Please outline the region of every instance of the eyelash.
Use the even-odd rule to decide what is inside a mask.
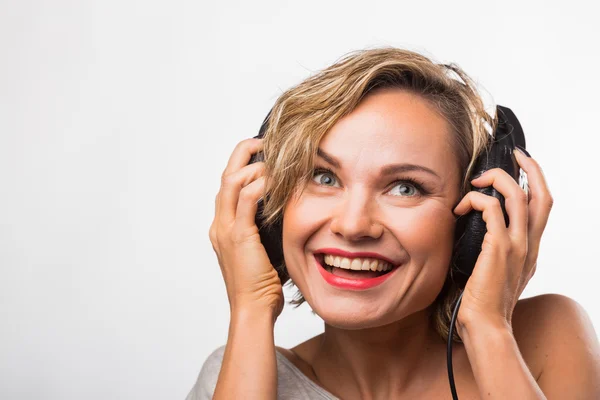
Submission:
[[[419,193],[413,196],[394,196],[397,197],[416,197],[429,194],[429,193],[424,187],[424,183],[420,181],[413,178],[402,178],[404,179],[399,179],[392,182],[393,187],[400,183],[408,183],[414,187]],[[327,168],[320,167],[313,169],[313,177],[319,174],[324,173],[328,173],[335,176],[334,172]]]

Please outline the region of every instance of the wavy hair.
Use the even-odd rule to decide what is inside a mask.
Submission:
[[[475,84],[456,63],[438,64],[423,55],[409,50],[388,47],[351,51],[330,66],[308,78],[279,96],[265,121],[267,125],[263,140],[266,179],[263,215],[267,227],[282,219],[282,211],[296,190],[304,190],[312,177],[317,148],[321,139],[340,119],[353,111],[365,96],[376,89],[387,88],[400,88],[425,98],[446,119],[451,129],[453,149],[458,162],[462,179],[460,190],[461,198],[472,189],[470,179],[477,157],[484,151],[489,150],[489,131],[495,130],[497,123],[496,115],[490,116],[486,111]],[[447,340],[453,307],[461,291],[453,279],[454,265],[450,265],[446,279],[440,292],[429,308],[430,321],[443,340]],[[305,300],[299,290],[290,304],[301,305]],[[283,264],[275,267],[288,277],[284,260]],[[460,337],[456,334],[453,340],[460,342]]]

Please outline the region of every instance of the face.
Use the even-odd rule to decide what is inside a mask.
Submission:
[[[319,143],[320,155],[316,158],[313,179],[305,189],[291,198],[283,213],[283,249],[289,274],[313,310],[329,325],[349,329],[360,329],[388,324],[424,309],[432,303],[442,288],[448,269],[453,247],[455,220],[452,210],[459,199],[459,166],[451,145],[450,127],[428,102],[417,95],[398,89],[383,89],[369,94],[352,113],[339,120]],[[383,281],[376,286],[357,288],[341,287],[328,282],[320,270],[319,251],[326,248],[352,252],[370,252],[392,261],[395,267]],[[402,168],[386,172],[386,167],[398,164],[420,166],[411,169]]]

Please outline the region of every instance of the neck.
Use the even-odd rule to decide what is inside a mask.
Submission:
[[[396,398],[399,393],[405,393],[410,389],[409,385],[426,385],[431,382],[432,372],[438,373],[444,365],[443,360],[445,345],[431,326],[429,318],[429,310],[425,309],[390,324],[373,328],[354,330],[345,330],[325,324],[325,329],[312,363],[314,371],[320,382],[337,396],[343,398],[351,398],[360,393],[360,398]]]

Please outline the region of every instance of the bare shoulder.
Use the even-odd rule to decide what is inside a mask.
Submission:
[[[544,393],[555,398],[600,399],[600,345],[592,323],[585,309],[573,299],[560,294],[545,294],[519,300],[514,310],[512,323],[514,335],[522,355],[536,381]]]

